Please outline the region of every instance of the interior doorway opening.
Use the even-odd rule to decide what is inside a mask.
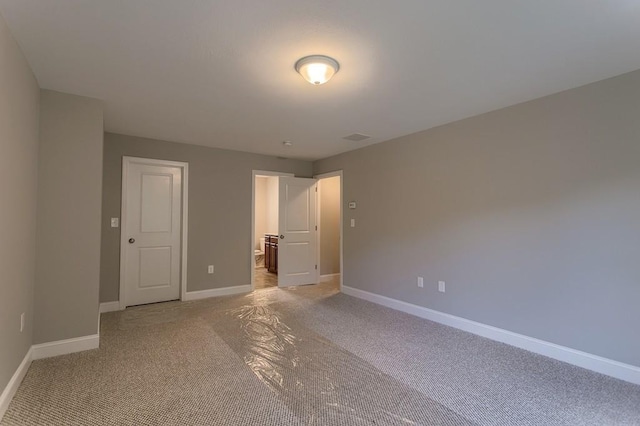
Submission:
[[[278,201],[279,197],[278,176],[261,175],[254,175],[254,223],[252,236],[254,249],[253,286],[255,290],[274,287],[278,285],[277,269],[278,265],[277,261],[278,211]]]
[[[256,290],[277,287],[277,253],[274,254],[274,247],[268,244],[274,242],[266,236],[272,236],[274,241],[278,233],[279,201],[279,186],[278,177],[283,176],[293,177],[294,175],[290,173],[254,170],[252,174],[252,208],[250,266],[252,290]]]
[[[252,184],[251,261],[251,285],[253,290],[302,285],[331,281],[342,288],[342,172],[323,174],[312,179],[304,178],[296,178],[291,174],[260,171],[253,171]]]

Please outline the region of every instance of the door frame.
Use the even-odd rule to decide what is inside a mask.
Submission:
[[[120,310],[126,309],[125,290],[125,267],[126,259],[124,247],[127,242],[127,223],[126,219],[127,209],[127,187],[129,168],[131,164],[137,164],[161,166],[176,167],[180,168],[182,173],[182,201],[181,205],[182,209],[181,234],[181,251],[180,296],[180,300],[185,300],[187,284],[187,254],[188,232],[188,163],[176,161],[127,156],[122,156],[122,178],[120,227],[120,273],[119,302]]]
[[[255,223],[255,186],[256,176],[264,176],[277,177],[282,176],[291,177],[295,177],[294,173],[259,170],[252,170],[252,178],[251,185],[252,189],[251,212],[251,230],[249,250],[250,256],[250,261],[249,265],[250,267],[251,291],[255,291],[255,266],[256,268],[255,259],[254,245]]]
[[[321,224],[321,187],[320,180],[336,176],[340,177],[340,220],[339,225],[340,229],[339,233],[340,245],[340,290],[342,293],[343,287],[344,272],[343,251],[343,236],[344,228],[343,230],[344,207],[344,183],[343,170],[337,170],[335,171],[314,175],[314,178],[318,180],[320,187],[316,202],[318,234],[317,243],[317,263],[319,271],[319,277],[321,277],[321,265],[320,250],[321,246],[320,242]]]

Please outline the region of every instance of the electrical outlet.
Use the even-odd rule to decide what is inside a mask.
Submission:
[[[118,228],[119,226],[119,218],[115,217],[116,218],[111,218],[110,223],[112,228]]]
[[[23,312],[20,317],[20,332],[22,333],[24,331],[25,321],[25,313]]]
[[[350,225],[351,227],[355,227],[355,219],[351,219],[350,221]]]
[[[423,277],[418,276],[417,279],[417,285],[419,288],[423,288],[424,286],[424,282]]]
[[[438,288],[439,292],[443,292],[444,293],[446,289],[445,286],[445,282],[443,281],[439,281],[438,284]]]
[[[214,272],[214,265],[209,265],[208,268],[208,274],[213,274]]]

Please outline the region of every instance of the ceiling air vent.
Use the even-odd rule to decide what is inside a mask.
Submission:
[[[355,133],[348,136],[344,137],[343,138],[343,139],[352,141],[356,141],[356,142],[368,139],[370,138],[370,136],[358,133]]]

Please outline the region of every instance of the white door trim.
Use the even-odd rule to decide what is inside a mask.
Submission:
[[[139,164],[174,167],[182,168],[182,191],[181,258],[180,300],[185,300],[187,284],[187,253],[188,231],[188,163],[175,161],[153,159],[127,156],[123,156],[122,171],[121,217],[120,260],[120,272],[119,305],[121,310],[126,309],[125,290],[125,250],[122,249],[127,242],[126,216],[127,210],[127,187],[128,171],[130,164],[134,163]]]
[[[254,245],[255,223],[255,182],[256,176],[283,176],[292,177],[296,176],[292,173],[272,171],[256,170],[252,170],[252,183],[251,181],[252,188],[251,215],[251,230],[249,250],[250,256],[250,263],[251,291],[255,290],[255,262]]]
[[[340,291],[343,291],[344,268],[343,259],[343,226],[344,194],[343,196],[344,179],[342,170],[336,170],[336,171],[315,175],[314,178],[320,180],[327,178],[338,176],[340,177],[340,231],[339,235],[340,241]],[[317,261],[319,273],[321,271],[320,254],[320,240],[319,236],[321,231],[321,204],[320,197],[318,197],[316,206],[317,211],[318,236],[317,241],[318,246],[317,253]]]

